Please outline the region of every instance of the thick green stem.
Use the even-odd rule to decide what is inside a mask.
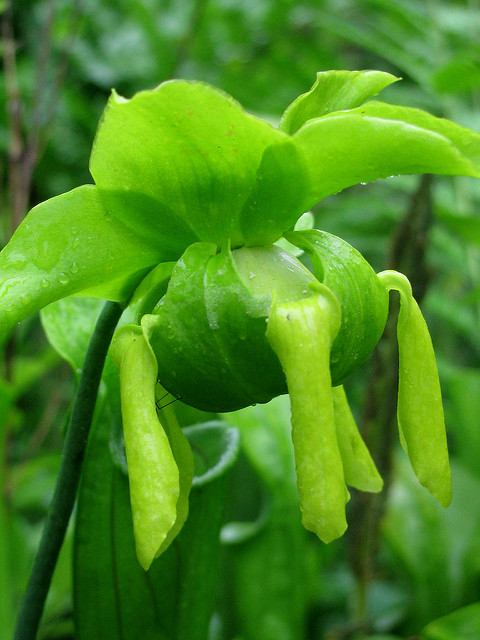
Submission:
[[[52,501],[39,547],[22,605],[17,620],[14,640],[35,640],[50,584],[74,504],[88,437],[104,363],[113,333],[124,308],[117,303],[107,302],[99,318],[87,352],[72,411],[65,441],[61,464]]]

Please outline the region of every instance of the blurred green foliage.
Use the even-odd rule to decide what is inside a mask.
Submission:
[[[210,626],[210,640],[394,639],[418,634],[422,640],[470,640],[479,636],[480,565],[480,256],[480,182],[465,178],[435,178],[429,189],[431,218],[425,238],[424,310],[439,361],[453,465],[454,498],[449,511],[442,510],[416,482],[402,452],[397,453],[375,555],[373,577],[369,585],[358,584],[351,559],[353,542],[349,537],[325,547],[301,528],[295,489],[285,400],[227,416],[242,434],[242,452],[233,473],[226,522],[222,533],[221,572],[215,610]],[[111,87],[126,96],[172,77],[202,79],[228,91],[248,109],[275,123],[290,100],[310,88],[318,70],[377,68],[404,78],[384,91],[385,100],[425,108],[480,132],[480,3],[476,0],[170,0],[22,0],[13,4],[13,21],[19,89],[23,100],[22,131],[25,136],[39,123],[40,147],[30,195],[31,205],[90,180],[86,169],[94,133]],[[37,317],[23,323],[16,333],[14,354],[6,344],[0,379],[0,476],[2,484],[0,524],[0,640],[9,640],[19,599],[24,588],[59,464],[63,426],[76,382],[46,339]],[[316,225],[349,241],[379,270],[386,267],[398,225],[404,220],[420,187],[418,177],[404,177],[352,188],[320,204],[315,211]],[[73,638],[71,532],[64,547],[47,605],[41,638]],[[10,236],[12,192],[7,176],[11,170],[8,77],[0,85],[0,247]],[[78,350],[74,358],[59,350],[75,368],[84,348],[88,314],[79,308],[71,347]],[[359,374],[347,388],[354,412],[361,422],[367,389]],[[179,405],[178,412],[182,425],[204,422],[212,417]],[[118,483],[126,481],[117,467]],[[6,55],[5,33],[1,51]]]

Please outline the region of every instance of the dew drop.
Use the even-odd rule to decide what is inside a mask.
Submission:
[[[78,272],[79,268],[76,262],[73,262],[69,269],[72,274],[74,274]]]
[[[81,238],[80,237],[76,237],[73,241],[72,243],[72,247],[75,248],[80,244],[81,240]]]
[[[41,286],[44,288],[48,288],[50,286],[50,282],[45,278],[42,278],[41,282]]]
[[[60,284],[66,284],[69,282],[69,278],[67,274],[63,272],[62,272],[58,274],[57,278]]]

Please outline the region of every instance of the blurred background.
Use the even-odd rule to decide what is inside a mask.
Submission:
[[[348,508],[349,529],[343,539],[326,546],[301,529],[289,446],[288,407],[282,399],[273,409],[257,408],[229,418],[242,432],[242,451],[233,473],[226,524],[222,532],[222,568],[210,640],[280,640],[417,637],[442,640],[480,637],[480,536],[480,181],[472,179],[407,176],[351,188],[320,203],[314,212],[317,227],[343,237],[361,251],[377,271],[394,267],[409,276],[430,328],[440,369],[453,471],[454,498],[451,507],[444,511],[416,481],[398,442],[395,418],[395,330],[389,327],[376,353],[349,382],[346,389],[355,415],[386,482],[385,491],[374,497],[353,491]],[[203,80],[227,91],[253,113],[276,124],[287,104],[312,86],[317,71],[332,69],[379,69],[403,78],[382,93],[381,100],[425,109],[480,132],[480,2],[476,0],[76,0],[0,0],[2,74],[0,84],[0,249],[28,211],[36,203],[90,181],[88,159],[97,124],[112,88],[126,97],[173,77]],[[38,315],[24,322],[4,344],[0,371],[0,640],[9,640],[18,600],[25,586],[58,469],[65,420],[75,388],[75,376],[46,339]],[[71,570],[71,533],[61,556],[46,611],[41,638],[73,638]],[[185,426],[205,418],[179,405],[179,417]],[[431,621],[473,604],[445,624]],[[280,444],[285,455],[269,455]]]

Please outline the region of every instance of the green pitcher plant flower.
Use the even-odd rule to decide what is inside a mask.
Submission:
[[[34,207],[0,255],[0,335],[5,336],[17,322],[52,302],[70,295],[94,296],[137,306],[137,322],[117,329],[111,350],[120,372],[121,400],[137,555],[144,569],[170,544],[188,515],[188,495],[193,475],[193,457],[168,401],[172,397],[205,411],[229,412],[288,393],[291,399],[292,432],[303,524],[327,543],[346,531],[347,485],[366,491],[380,491],[382,482],[350,412],[342,384],[374,349],[386,325],[390,289],[400,291],[401,307],[398,322],[399,364],[398,418],[400,438],[420,482],[446,507],[451,497],[449,464],[438,374],[430,335],[406,277],[392,271],[376,274],[360,254],[345,241],[321,230],[295,228],[298,219],[319,201],[350,186],[398,174],[431,173],[480,177],[480,135],[420,110],[375,101],[370,98],[398,79],[387,73],[372,71],[332,71],[318,73],[314,86],[285,109],[278,128],[245,112],[233,98],[207,84],[178,79],[126,99],[113,92],[99,125],[89,163],[94,184],[82,186]],[[311,258],[313,273],[295,257],[302,251]]]

